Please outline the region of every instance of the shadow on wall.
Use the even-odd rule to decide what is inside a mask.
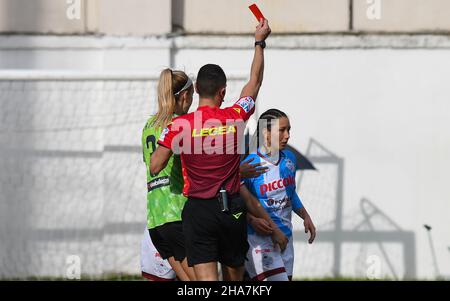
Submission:
[[[344,217],[343,210],[344,160],[344,159],[332,153],[315,140],[311,139],[305,156],[318,168],[318,174],[314,175],[310,173],[301,173],[297,183],[297,189],[301,191],[301,195],[306,197],[311,204],[321,209],[315,211],[316,217],[322,222],[317,226],[318,230],[316,243],[331,243],[333,247],[333,261],[331,274],[335,277],[343,277],[343,257],[349,255],[343,253],[343,244],[357,244],[362,246],[372,244],[376,244],[378,251],[388,268],[390,277],[397,279],[415,279],[416,273],[415,234],[411,231],[404,231],[386,214],[365,197],[361,199],[359,209]],[[387,249],[393,244],[401,244],[403,253],[403,262],[398,262],[398,256],[393,256]],[[305,241],[300,236],[302,231],[298,230],[293,233],[299,243]],[[314,181],[308,182],[308,177],[317,177]],[[327,177],[326,181],[319,180],[323,177]],[[367,260],[363,259],[364,263],[359,265],[365,265]],[[314,202],[322,203],[322,205],[314,204]],[[322,225],[325,230],[320,230]],[[324,174],[332,172],[328,176]],[[321,215],[327,215],[321,219]]]

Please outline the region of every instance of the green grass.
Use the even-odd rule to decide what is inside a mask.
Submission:
[[[292,280],[297,281],[393,281],[393,279],[387,279],[389,278],[383,279],[378,279],[374,280],[366,278],[359,278],[341,277],[326,277],[322,278],[295,278]]]
[[[138,274],[104,274],[106,275],[99,276],[81,275],[81,281],[148,281]],[[293,281],[393,281],[395,279],[385,278],[374,280],[363,278],[337,277],[339,278],[332,277],[314,278],[303,278],[295,277]],[[80,281],[68,279],[64,277],[60,277],[42,276],[43,277],[29,276],[31,277],[17,278],[0,278],[0,280],[5,281]],[[441,280],[446,280],[444,279],[434,279],[430,280],[428,281]],[[417,281],[422,279],[411,279]]]
[[[1,278],[0,280],[5,281],[80,281],[78,280],[85,281],[146,281],[141,275],[133,274],[107,274],[105,275],[99,276],[81,275],[81,279],[77,280],[78,279],[69,279],[65,277],[60,277],[42,276],[36,277],[38,276],[33,276],[21,278]]]

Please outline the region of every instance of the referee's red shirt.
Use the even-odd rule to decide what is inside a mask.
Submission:
[[[172,122],[161,134],[158,144],[171,149],[176,154],[180,154],[181,158],[184,183],[183,194],[188,197],[207,199],[215,197],[222,185],[231,194],[239,192],[240,182],[239,168],[240,162],[240,154],[243,149],[243,135],[245,123],[254,112],[255,102],[252,97],[242,97],[233,106],[222,109],[217,107],[201,106],[194,112],[175,118]]]

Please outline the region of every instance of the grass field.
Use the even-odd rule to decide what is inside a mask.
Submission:
[[[83,281],[148,281],[139,275],[132,274],[110,274],[102,276],[94,276],[82,275],[80,280]],[[294,281],[393,281],[393,279],[385,279],[371,280],[367,278],[350,278],[344,277],[338,278],[326,277],[324,278],[294,278]],[[37,277],[15,278],[4,278],[0,280],[5,281],[75,281],[62,277],[47,277]]]

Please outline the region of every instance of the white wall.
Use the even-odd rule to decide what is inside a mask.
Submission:
[[[265,81],[258,101],[258,114],[273,106],[287,112],[291,118],[292,130],[291,144],[305,152],[310,138],[314,138],[345,160],[344,183],[344,213],[356,208],[362,196],[368,198],[391,218],[404,230],[414,231],[416,238],[416,269],[418,278],[433,278],[434,273],[427,233],[423,227],[425,223],[433,226],[432,235],[441,274],[450,275],[450,224],[446,215],[450,210],[450,187],[447,180],[450,167],[450,84],[450,52],[447,39],[436,37],[417,37],[416,45],[425,42],[425,46],[418,48],[407,42],[398,46],[399,37],[380,38],[379,43],[370,44],[363,37],[349,47],[351,38],[335,36],[331,38],[312,36],[279,38],[266,51]],[[221,65],[226,72],[248,72],[252,55],[252,37],[215,38],[219,43],[208,43],[207,37],[202,39],[200,47],[195,38],[176,38],[175,43],[179,48],[174,52],[169,51],[169,39],[118,39],[66,37],[48,42],[47,37],[22,38],[0,37],[0,68],[90,70],[143,70],[156,72],[173,62],[174,66],[195,74],[202,64],[212,62]],[[344,47],[338,48],[331,46],[338,40]],[[299,46],[289,47],[297,41]],[[297,261],[306,260],[299,255]],[[321,212],[311,212],[313,217]],[[308,199],[303,201],[308,207]]]
[[[161,0],[131,0],[127,1],[113,0],[84,0],[72,1],[50,0],[0,0],[0,32],[4,33],[63,34],[86,34],[90,33],[114,35],[137,35],[141,36],[164,34],[171,32],[171,1]]]
[[[251,33],[256,22],[247,6],[256,1],[250,0],[171,0],[80,0],[74,1],[50,0],[0,0],[0,32],[19,34],[23,33],[44,34],[94,34],[143,36],[171,34],[173,26],[187,33],[221,33],[234,34]],[[350,32],[354,31],[373,32],[389,32],[393,33],[404,32],[449,32],[450,22],[448,15],[450,4],[447,0],[391,0],[387,1],[345,0],[258,0],[257,4],[268,19],[274,32],[283,33]]]
[[[291,143],[305,151],[310,137],[314,138],[345,159],[344,212],[355,208],[362,197],[367,197],[386,213],[404,230],[413,230],[416,235],[417,273],[419,277],[434,277],[434,272],[428,237],[423,224],[433,225],[432,235],[440,273],[450,275],[450,223],[445,214],[450,211],[450,190],[446,175],[450,167],[450,86],[448,82],[450,75],[450,53],[448,49],[437,50],[415,49],[337,49],[333,50],[269,49],[266,53],[265,79],[260,98],[258,112],[274,107],[284,110],[291,117],[292,129]],[[206,60],[220,64],[226,70],[247,69],[251,50],[229,50],[226,56],[223,50],[195,50],[187,49],[179,52],[176,62],[188,70],[197,70]]]

